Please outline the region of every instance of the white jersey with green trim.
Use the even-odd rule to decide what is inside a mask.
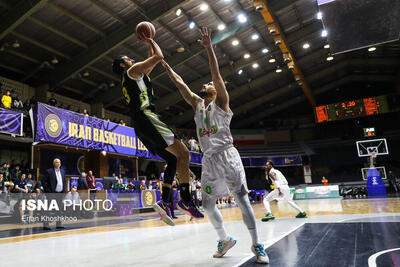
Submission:
[[[204,103],[204,99],[201,99],[197,105],[195,113],[194,118],[196,125],[196,130],[200,146],[204,156],[210,156],[216,152],[220,151],[233,146],[233,140],[230,129],[230,124],[233,114],[231,110],[229,110],[229,114],[216,105],[215,101],[212,101],[206,108]]]
[[[276,178],[279,179],[280,183],[280,185],[288,185],[288,183],[284,175],[278,170],[274,168],[271,168],[269,171],[269,173],[274,173]],[[270,178],[274,186],[276,186],[275,180],[271,178]],[[268,172],[266,169],[266,176],[268,179],[267,174],[268,176]]]

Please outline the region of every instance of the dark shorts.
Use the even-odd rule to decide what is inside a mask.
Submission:
[[[136,134],[140,140],[146,147],[151,153],[156,154],[165,159],[164,152],[171,154],[164,149],[174,143],[174,139],[178,139],[178,138],[174,131],[161,121],[157,114],[149,110],[143,110],[135,113],[132,119],[134,123],[134,127]]]

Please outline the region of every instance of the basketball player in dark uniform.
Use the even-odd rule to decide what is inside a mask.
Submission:
[[[148,58],[141,62],[136,62],[131,58],[124,56],[114,59],[113,66],[113,71],[121,76],[122,90],[126,103],[130,110],[136,134],[150,152],[158,155],[166,161],[168,165],[164,175],[164,182],[162,190],[162,200],[156,203],[153,208],[159,213],[163,221],[171,226],[175,225],[171,215],[169,195],[170,195],[172,182],[177,171],[180,175],[180,187],[181,199],[178,203],[178,208],[194,218],[203,218],[204,216],[196,207],[192,201],[189,186],[189,152],[187,148],[178,138],[172,129],[160,120],[159,116],[155,111],[155,106],[153,102],[153,98],[154,92],[152,84],[148,76],[156,65],[163,60],[163,55],[161,49],[153,39],[149,39],[143,35],[138,39],[148,47]]]

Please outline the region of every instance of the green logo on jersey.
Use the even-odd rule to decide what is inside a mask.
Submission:
[[[210,186],[206,186],[205,191],[207,194],[211,194],[212,192],[212,188]]]
[[[210,137],[211,134],[216,134],[218,131],[218,127],[215,125],[214,125],[208,130],[207,130],[204,128],[199,128],[199,136],[201,137],[206,136]]]

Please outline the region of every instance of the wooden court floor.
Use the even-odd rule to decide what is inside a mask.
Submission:
[[[10,231],[10,236],[6,236],[0,239],[0,244],[11,243],[52,237],[93,233],[121,230],[160,227],[166,225],[156,217],[154,213],[133,215],[131,216],[142,216],[141,220],[123,223],[112,222],[121,217],[115,217],[99,218],[95,220],[110,220],[109,225],[83,228],[77,228],[74,223],[68,224],[64,224],[65,230],[60,231],[40,233],[31,235],[27,234],[26,228],[42,227],[40,224],[26,225],[14,225],[0,226],[0,231]],[[334,199],[323,199],[305,200],[297,201],[297,204],[306,211],[309,217],[316,216],[350,214],[367,214],[392,213],[400,213],[400,198],[384,198],[380,199],[352,199],[348,200]],[[297,213],[292,207],[284,203],[272,202],[271,207],[272,211],[277,219],[294,217]],[[236,207],[225,206],[220,209],[225,222],[238,221],[242,220],[240,209]],[[175,220],[176,225],[208,223],[208,219],[190,221],[188,216],[177,213],[179,218]],[[256,219],[259,220],[265,215],[265,210],[262,203],[256,203],[252,205],[255,213]],[[15,234],[17,230],[21,230],[21,235]],[[91,220],[81,220],[78,222],[86,222]],[[11,234],[12,230],[14,234]]]

